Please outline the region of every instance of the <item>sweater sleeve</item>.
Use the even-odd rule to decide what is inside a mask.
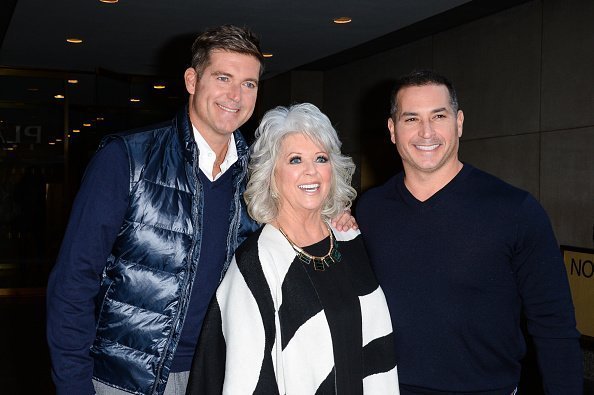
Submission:
[[[56,386],[57,394],[95,394],[92,382],[93,364],[89,351],[95,337],[95,297],[99,290],[101,275],[112,247],[122,223],[129,199],[129,164],[123,143],[115,141],[110,143],[98,152],[90,162],[73,205],[69,220],[57,261],[48,280],[47,293],[47,337],[52,365],[52,377]]]
[[[537,358],[546,394],[581,395],[583,383],[582,357],[579,342],[579,333],[576,329],[573,305],[566,272],[558,245],[549,220],[544,210],[534,198],[528,196],[523,202],[519,215],[517,240],[515,248],[513,261],[516,266],[516,273],[529,332],[536,347]]]

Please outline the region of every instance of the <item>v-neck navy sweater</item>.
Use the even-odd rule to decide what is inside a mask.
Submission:
[[[581,394],[582,364],[572,302],[564,266],[548,217],[538,202],[527,193],[465,163],[457,177],[425,202],[418,201],[404,186],[404,173],[397,174],[385,184],[364,194],[357,207],[357,218],[378,280],[386,295],[393,322],[400,386],[428,393],[432,390],[460,392],[504,393],[517,385],[526,345],[520,327],[521,312],[527,317],[528,330],[534,341],[545,388],[552,394]]]
[[[203,191],[203,206],[202,227],[200,255],[196,274],[191,293],[190,303],[171,368],[171,372],[189,371],[204,318],[211,299],[218,287],[225,257],[230,220],[229,216],[233,190],[232,180],[233,166],[215,181],[211,181],[199,170],[199,176]]]

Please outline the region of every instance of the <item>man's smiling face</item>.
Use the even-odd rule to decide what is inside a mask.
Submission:
[[[253,113],[257,96],[260,67],[260,62],[256,57],[239,53],[216,50],[211,52],[209,63],[199,75],[197,70],[191,68],[187,69],[184,76],[187,91],[190,95],[189,102],[189,113],[192,123],[209,143],[228,140],[231,134],[248,120]]]
[[[461,110],[454,114],[447,87],[443,85],[431,84],[427,85],[407,87],[400,90],[397,95],[397,112],[387,121],[392,141],[396,146],[403,161],[403,165],[407,174],[414,173],[433,173],[445,168],[455,165],[458,161],[458,153],[459,139],[462,134],[463,114]]]

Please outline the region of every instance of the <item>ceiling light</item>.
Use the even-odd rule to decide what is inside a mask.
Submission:
[[[113,4],[118,2],[120,0],[98,0],[103,3]]]
[[[67,38],[66,41],[70,43],[77,44],[79,44],[83,42],[83,40],[79,38]]]
[[[50,145],[54,145],[57,143],[54,141],[49,141],[48,144]]]
[[[74,129],[73,128],[72,133],[80,133],[80,129]]]
[[[102,121],[105,119],[102,117],[97,117],[96,120],[98,121]]]
[[[262,53],[262,56],[265,58],[269,58],[273,57],[273,54],[271,53]]]
[[[38,88],[30,87],[32,88],[27,88],[27,91],[34,92],[40,91],[39,90],[39,88]]]
[[[91,123],[83,123],[82,126],[85,127],[90,127],[91,125]]]
[[[57,94],[53,96],[55,97],[53,98],[58,99],[64,99],[64,95],[58,94]]]
[[[153,88],[158,90],[163,89],[164,89],[167,87],[163,84],[157,84],[153,85]]]
[[[69,79],[66,81],[70,84],[77,84],[78,82],[78,80],[76,79]]]
[[[56,138],[55,141],[57,142],[61,142],[64,141],[60,138]]]
[[[133,103],[140,102],[140,99],[136,98],[130,98],[130,102],[135,102]]]
[[[346,24],[351,22],[353,20],[349,17],[348,17],[344,16],[346,17],[339,17],[334,19],[333,22],[336,24]]]

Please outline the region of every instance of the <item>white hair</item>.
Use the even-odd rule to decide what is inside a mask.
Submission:
[[[306,136],[328,152],[330,165],[332,169],[331,186],[327,197],[322,205],[322,216],[326,219],[333,219],[346,208],[350,207],[356,195],[355,189],[350,185],[355,166],[353,159],[340,153],[341,143],[328,117],[319,110],[315,105],[308,103],[303,103],[285,107],[280,106],[268,111],[264,116],[255,134],[256,140],[251,148],[251,155],[249,165],[249,178],[244,196],[250,216],[260,223],[268,223],[278,216],[279,203],[274,184],[274,172],[283,139],[290,134],[298,133]]]

